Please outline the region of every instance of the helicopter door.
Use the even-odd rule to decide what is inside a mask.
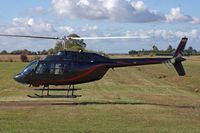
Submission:
[[[34,76],[33,74],[34,79],[41,81],[48,81],[49,79],[49,69],[48,64],[44,62],[40,62],[37,67]]]
[[[62,80],[64,78],[63,74],[64,75],[65,64],[61,63],[54,63],[50,64],[50,79],[58,80]]]
[[[56,76],[60,75],[63,75],[64,73],[64,65],[60,63],[55,63],[57,64],[51,64],[50,67],[50,74],[53,75],[58,75]]]

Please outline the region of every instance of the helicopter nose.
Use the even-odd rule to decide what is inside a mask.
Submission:
[[[18,82],[21,83],[23,83],[23,79],[22,75],[18,74],[14,76],[13,79]]]

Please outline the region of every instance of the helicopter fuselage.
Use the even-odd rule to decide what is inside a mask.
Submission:
[[[101,79],[106,73],[110,68],[130,66],[144,65],[153,64],[157,64],[162,63],[172,58],[148,58],[126,59],[111,59],[107,57],[94,53],[84,52],[64,51],[60,51],[57,55],[49,55],[45,58],[43,60],[35,61],[34,61],[27,66],[23,71],[15,76],[14,79],[19,82],[25,84],[29,84],[33,86],[48,85],[71,85],[85,83],[90,82]]]

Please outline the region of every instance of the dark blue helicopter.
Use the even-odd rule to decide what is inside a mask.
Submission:
[[[74,90],[74,85],[84,83],[100,80],[106,73],[110,68],[133,66],[146,65],[155,64],[168,63],[172,63],[177,72],[179,76],[184,76],[185,72],[181,62],[187,60],[182,57],[185,46],[187,42],[188,38],[183,37],[180,42],[178,47],[175,53],[172,58],[145,58],[123,59],[111,59],[105,56],[94,53],[79,51],[80,52],[70,51],[61,51],[54,55],[49,55],[42,60],[33,61],[29,64],[18,74],[13,78],[18,82],[24,84],[28,84],[36,87],[41,86],[45,86],[42,90],[42,95],[46,86],[48,89],[47,95],[49,95],[49,85],[69,85],[70,87],[67,91],[71,90],[73,95]],[[54,39],[59,39],[57,38],[42,37],[30,36],[8,35],[0,35],[0,36],[23,37],[35,38]],[[71,38],[74,39],[76,38]]]

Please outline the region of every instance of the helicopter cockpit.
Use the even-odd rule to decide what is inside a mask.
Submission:
[[[20,73],[14,76],[14,80],[16,80],[18,82],[22,83],[26,83],[26,76],[32,73],[36,68],[38,64],[38,61],[34,61],[32,62],[25,67]]]
[[[35,71],[36,66],[37,68],[38,61],[34,61],[32,62],[25,67],[22,71],[21,73],[26,75],[30,74],[34,69]]]

